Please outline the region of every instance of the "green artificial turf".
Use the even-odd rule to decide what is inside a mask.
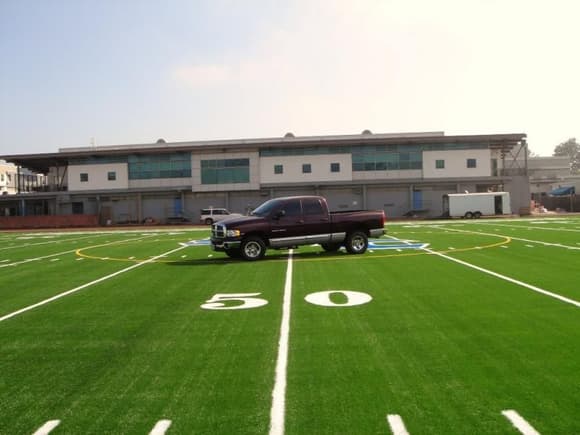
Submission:
[[[324,252],[317,246],[301,248],[294,253],[285,424],[287,434],[390,434],[386,415],[399,414],[411,434],[518,433],[500,412],[514,408],[542,434],[580,434],[580,308],[455,262],[450,257],[579,302],[580,218],[552,220],[517,220],[441,221],[388,224],[389,236],[380,243],[398,245],[388,250],[376,245],[360,256]],[[232,260],[206,246],[180,247],[179,242],[208,238],[208,231],[176,230],[88,233],[0,233],[0,317],[102,278],[83,289],[0,322],[0,434],[31,434],[48,420],[62,420],[53,433],[148,433],[160,419],[173,421],[168,433],[268,434],[288,255],[286,251],[269,251],[264,261],[253,263]],[[216,294],[255,293],[268,304],[253,309],[209,310],[200,307]],[[348,297],[337,291],[330,298],[333,307],[315,305],[304,299],[310,294],[329,290],[362,292],[373,297],[369,303],[347,307]],[[427,250],[406,249],[406,243],[427,243]],[[151,258],[174,250],[165,257]]]

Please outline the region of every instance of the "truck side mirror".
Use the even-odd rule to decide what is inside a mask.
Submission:
[[[282,217],[284,217],[286,213],[285,210],[278,210],[273,216],[275,220],[278,220]]]

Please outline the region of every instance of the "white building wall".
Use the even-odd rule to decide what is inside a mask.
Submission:
[[[423,176],[425,179],[434,178],[458,178],[491,176],[491,154],[489,149],[475,149],[471,150],[428,151],[423,151]],[[476,168],[467,168],[467,159],[476,159]],[[445,167],[442,169],[436,169],[436,160],[445,160]]]
[[[115,189],[124,189],[128,188],[128,168],[126,163],[108,163],[104,164],[69,165],[67,173],[68,185],[68,191],[74,191],[102,190]],[[80,173],[88,173],[88,182],[80,182]],[[116,172],[116,180],[108,180],[108,172]]]
[[[267,157],[260,158],[260,183],[265,184],[307,182],[348,181],[352,181],[352,160],[350,154],[325,154],[323,155],[279,156]],[[340,172],[331,172],[330,167],[331,163],[340,163]],[[302,173],[302,164],[310,164],[312,173]],[[274,169],[275,165],[283,165],[283,174],[275,174]]]
[[[128,184],[130,188],[141,188],[178,187],[191,186],[192,182],[192,178],[189,177],[181,178],[165,178],[143,179],[129,180]]]
[[[192,154],[192,188],[194,192],[230,191],[249,190],[257,190],[260,188],[259,155],[258,151],[251,152],[230,152],[199,154]],[[201,184],[201,160],[208,160],[240,159],[243,158],[249,158],[249,183],[213,184]]]

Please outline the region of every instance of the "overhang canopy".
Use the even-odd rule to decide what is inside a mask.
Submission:
[[[560,187],[555,189],[550,192],[549,193],[550,196],[565,196],[575,194],[575,187],[573,186],[568,186],[564,187]]]

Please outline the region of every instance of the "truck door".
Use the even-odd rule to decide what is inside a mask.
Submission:
[[[303,222],[303,234],[313,243],[324,243],[329,241],[330,237],[330,223],[328,214],[320,199],[316,198],[302,198]]]
[[[303,240],[302,225],[303,221],[302,216],[302,210],[300,200],[295,200],[282,203],[280,207],[274,211],[274,217],[280,212],[284,213],[278,217],[273,218],[271,222],[271,234],[270,243],[272,247],[288,246],[294,243],[299,243]]]

